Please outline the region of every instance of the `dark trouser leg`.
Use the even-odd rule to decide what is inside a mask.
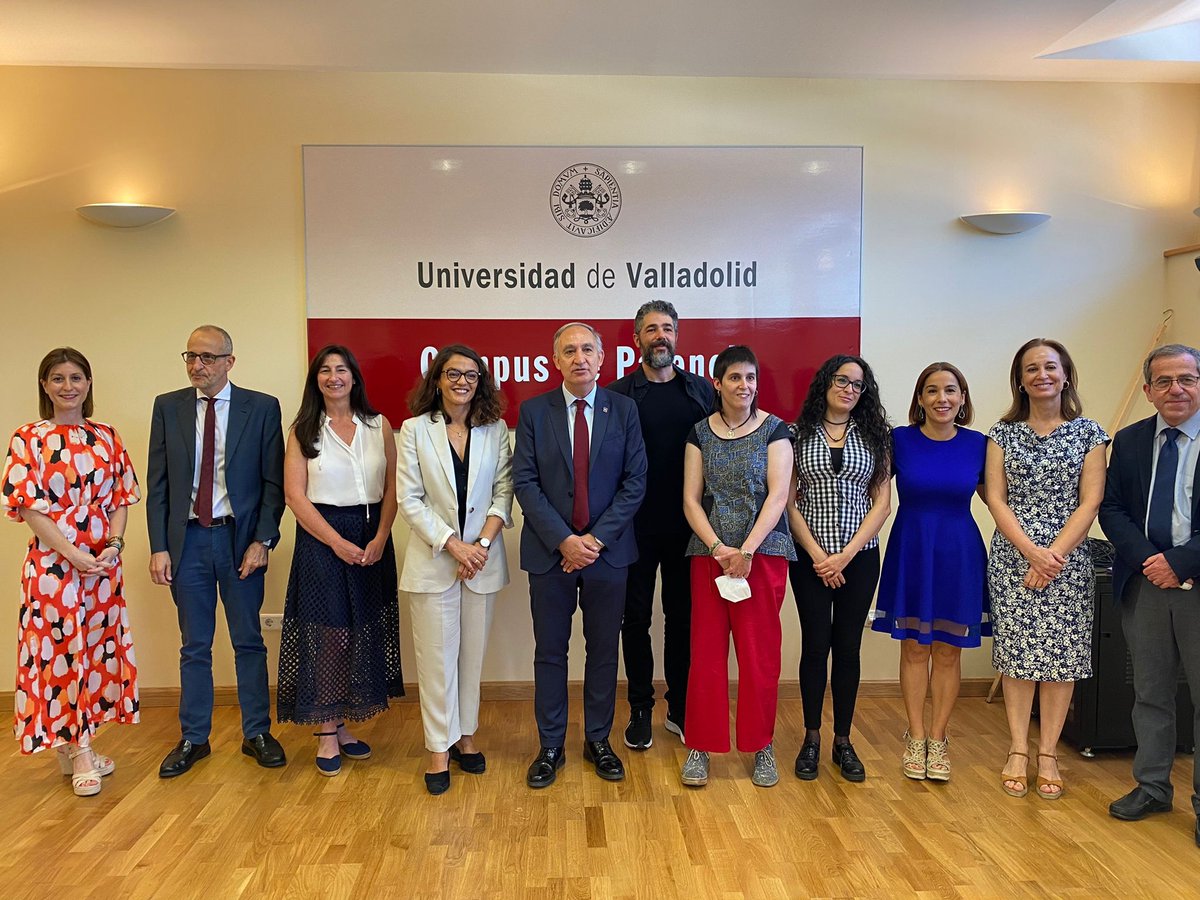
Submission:
[[[627,567],[614,568],[599,560],[580,572],[579,604],[582,610],[585,642],[584,708],[584,731],[586,741],[607,740],[612,729],[615,705],[619,646],[626,590]]]
[[[665,696],[669,719],[682,726],[685,720],[690,660],[691,581],[690,561],[685,555],[690,530],[671,536],[665,541],[661,564],[662,581],[661,592],[664,617],[664,672],[667,688]]]
[[[835,592],[826,587],[812,569],[812,559],[797,545],[798,560],[789,565],[789,574],[798,611],[801,628],[802,648],[799,669],[800,687],[806,730],[820,730],[827,679],[828,662],[832,638],[832,610]]]
[[[179,715],[182,738],[193,743],[202,743],[208,740],[211,728],[213,701],[212,646],[215,629],[217,585],[214,573],[210,531],[191,524],[186,530],[183,550],[178,568],[174,573],[171,593],[176,604],[181,637],[180,664],[180,698]]]
[[[1169,594],[1177,592],[1160,590],[1139,575],[1130,579],[1122,606],[1122,625],[1132,659],[1135,696],[1132,719],[1138,745],[1133,764],[1133,777],[1144,790],[1160,801],[1172,802],[1173,788],[1170,775],[1176,749],[1176,702],[1179,655],[1172,626]]]
[[[834,591],[832,626],[832,655],[831,682],[834,716],[834,735],[846,737],[850,733],[860,680],[860,649],[865,620],[871,605],[879,576],[880,566],[878,547],[860,552],[844,569],[845,585]]]
[[[235,556],[233,545],[234,530],[231,526],[213,530],[214,562],[235,659],[235,666],[239,703],[241,709],[243,736],[250,738],[269,732],[271,724],[270,703],[266,648],[261,633],[260,614],[264,598],[266,568],[260,569],[243,580],[237,576],[241,560]]]
[[[1190,592],[1175,590],[1170,591],[1172,604],[1172,619],[1177,650],[1187,677],[1193,708],[1193,740],[1200,739],[1200,600],[1195,589]],[[1200,817],[1200,765],[1193,754],[1193,790],[1192,803],[1194,812]]]
[[[541,747],[560,747],[564,745],[568,710],[567,685],[567,663],[572,620],[578,601],[579,574],[566,574],[556,567],[546,574],[529,574],[531,610],[535,643],[534,665],[535,685],[535,714]]]
[[[653,676],[654,672],[653,650],[650,634],[655,586],[659,559],[660,543],[654,535],[638,537],[638,559],[628,567],[624,611],[621,627],[621,644],[628,687],[627,698],[631,709],[653,708],[654,700]]]

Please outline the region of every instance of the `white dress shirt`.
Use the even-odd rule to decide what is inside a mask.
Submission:
[[[231,384],[227,382],[214,399],[216,416],[212,515],[214,519],[232,515],[233,511],[226,488],[225,468],[226,464],[225,453],[231,391]],[[196,413],[195,461],[190,510],[190,517],[195,518],[195,503],[199,487],[203,456],[204,428],[207,405],[203,392],[196,390]]]
[[[354,414],[355,433],[349,445],[336,432],[329,417],[322,413],[322,424],[317,443],[317,456],[307,460],[308,481],[306,495],[311,502],[343,507],[361,506],[382,501],[383,496],[386,464],[384,439],[392,439],[391,434],[383,435],[381,416],[364,422]]]
[[[1192,535],[1191,513],[1193,505],[1194,477],[1200,457],[1200,412],[1177,426],[1181,433],[1176,439],[1178,450],[1178,466],[1176,474],[1171,533],[1173,546],[1180,546],[1188,542]],[[1164,432],[1168,426],[1161,415],[1157,416],[1150,485],[1154,484],[1159,455],[1166,439]],[[1147,507],[1147,523],[1149,515]]]

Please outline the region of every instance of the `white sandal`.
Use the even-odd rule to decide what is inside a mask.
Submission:
[[[97,758],[90,748],[79,748],[69,754],[69,760],[67,764],[72,766],[71,778],[73,791],[76,796],[85,797],[99,794],[102,787],[100,771],[96,768]],[[84,754],[90,754],[92,769],[77,773],[73,772],[73,759]],[[59,753],[60,767],[63,754]]]
[[[92,750],[94,768],[102,778],[111,775],[115,770],[115,762],[112,758],[100,755]],[[68,777],[73,775],[72,755],[68,752],[63,752],[60,748],[57,752],[58,764],[63,775]]]
[[[906,748],[902,758],[902,770],[904,775],[913,780],[925,780],[927,776],[927,741],[923,739],[912,739],[906,730],[904,737]]]

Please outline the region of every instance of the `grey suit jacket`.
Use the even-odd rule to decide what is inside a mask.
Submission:
[[[279,525],[284,509],[283,480],[283,439],[279,401],[272,396],[231,385],[230,404],[225,452],[225,482],[235,521],[235,554],[239,561],[253,540],[275,545],[279,538]],[[146,487],[146,509],[151,553],[169,551],[173,570],[178,572],[191,505],[196,449],[196,390],[190,387],[158,396],[154,401],[149,448]]]

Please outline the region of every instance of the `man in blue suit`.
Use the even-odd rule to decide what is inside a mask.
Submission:
[[[233,645],[244,738],[241,751],[266,767],[279,767],[287,761],[282,747],[270,733],[270,708],[266,655],[259,622],[269,550],[277,543],[283,508],[283,449],[280,408],[277,398],[231,385],[227,376],[235,361],[232,340],[226,330],[207,324],[192,332],[183,356],[192,387],[158,396],[154,402],[149,451],[146,506],[151,554],[150,572],[153,583],[169,586],[177,609],[182,638],[180,718],[182,738],[160,765],[160,778],[180,776],[210,753],[213,689],[211,658],[218,588]]]
[[[1144,392],[1158,414],[1120,430],[1114,438],[1105,492],[1099,515],[1101,527],[1116,549],[1113,576],[1114,598],[1121,604],[1123,629],[1131,655],[1135,699],[1132,716],[1137,745],[1132,772],[1138,786],[1109,806],[1111,816],[1132,822],[1172,808],[1171,771],[1176,749],[1176,693],[1180,666],[1186,673],[1195,709],[1194,731],[1200,735],[1200,588],[1200,500],[1200,350],[1174,343],[1153,350],[1143,364]],[[1200,847],[1200,768],[1193,763],[1193,809],[1197,816],[1194,840]]]
[[[615,782],[624,779],[624,767],[609,743],[615,708],[618,651],[628,566],[638,558],[632,523],[643,497],[646,481],[646,458],[636,405],[629,399],[596,386],[604,356],[601,339],[591,326],[576,321],[561,327],[554,336],[553,361],[563,377],[562,387],[525,402],[520,407],[513,464],[515,495],[525,514],[521,538],[521,569],[528,571],[535,642],[535,712],[542,749],[527,772],[527,784],[535,789],[550,786],[565,762],[564,745],[567,722],[567,658],[575,607],[582,608],[586,652],[584,686],[584,756],[601,778]]]

